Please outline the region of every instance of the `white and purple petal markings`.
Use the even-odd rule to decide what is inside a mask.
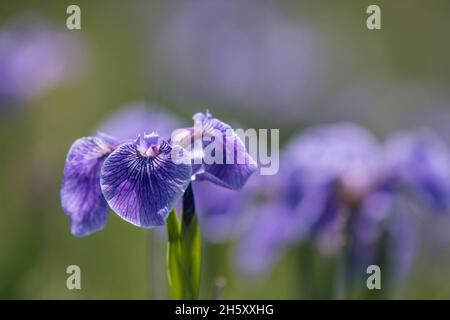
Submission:
[[[207,180],[223,187],[235,190],[241,189],[251,175],[257,168],[257,163],[247,151],[244,144],[231,127],[227,124],[215,118],[207,112],[205,113],[198,113],[193,116],[194,124],[194,128],[183,129],[175,131],[171,140],[173,144],[178,144],[190,150],[190,154],[194,169],[194,180]]]
[[[68,153],[65,166],[61,192],[61,196],[62,206],[67,215],[71,218],[71,232],[76,236],[84,236],[90,234],[103,228],[106,221],[109,209],[100,189],[100,173],[102,165],[107,156],[112,152],[114,146],[113,139],[103,135],[92,137],[86,137],[78,139],[71,147]]]
[[[169,212],[175,205],[184,192],[191,180],[192,166],[184,161],[176,163],[172,160],[171,155],[174,148],[180,157],[187,157],[186,152],[179,146],[173,147],[154,134],[138,138],[134,143],[125,143],[118,147],[105,161],[102,169],[100,181],[103,193],[108,203],[115,212],[125,220],[137,226],[148,228],[163,225]]]
[[[208,113],[199,113],[194,116],[194,128],[180,129],[167,143],[155,133],[140,136],[135,140],[118,140],[100,132],[94,137],[82,138],[75,142],[68,156],[61,195],[63,207],[72,220],[72,233],[80,237],[101,229],[105,223],[109,207],[123,219],[137,226],[148,228],[163,225],[170,211],[184,193],[190,182],[194,180],[206,180],[228,189],[239,190],[257,168],[257,164],[247,151],[243,142],[230,126],[214,118]],[[195,147],[200,145],[199,152]]]

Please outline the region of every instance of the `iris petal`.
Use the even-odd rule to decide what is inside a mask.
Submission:
[[[203,149],[207,148],[211,143],[215,143],[214,148],[216,153],[221,151],[220,163],[208,161],[204,159],[202,168],[195,175],[196,180],[207,180],[224,187],[235,190],[241,189],[253,172],[257,169],[257,165],[255,161],[246,150],[245,145],[229,125],[213,117],[208,113],[196,113],[193,118],[195,122],[195,128],[200,127],[202,131]],[[232,164],[227,160],[232,159]]]
[[[390,138],[386,144],[386,149],[385,153],[387,166],[387,170],[393,181],[403,188],[407,188],[415,197],[420,205],[430,209],[434,212],[442,212],[450,208],[450,151],[442,139],[428,129],[414,133],[398,133]]]
[[[172,147],[153,134],[137,139],[135,143],[127,143],[120,146],[106,159],[102,169],[101,178],[101,188],[108,203],[115,212],[125,220],[135,225],[148,228],[163,225],[168,214],[181,196],[190,182],[191,174],[191,167],[188,161],[182,161],[175,163],[171,156],[176,153],[180,157],[188,156],[181,147]]]
[[[76,236],[84,236],[90,234],[103,228],[107,218],[108,212],[108,206],[102,194],[100,187],[100,173],[102,164],[108,155],[112,152],[114,145],[114,139],[103,134],[93,137],[87,137],[78,139],[72,146],[69,151],[66,161],[63,180],[62,184],[61,195],[62,206],[67,215],[71,217],[71,232]]]

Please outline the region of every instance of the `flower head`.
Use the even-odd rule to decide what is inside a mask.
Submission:
[[[342,123],[311,128],[292,140],[284,150],[280,174],[284,183],[278,186],[278,198],[266,204],[271,208],[279,208],[275,210],[259,210],[266,213],[259,217],[253,229],[243,241],[239,256],[244,256],[241,250],[248,251],[249,243],[271,247],[284,248],[306,240],[314,240],[324,252],[339,252],[345,240],[342,236],[344,222],[350,211],[356,211],[363,206],[366,196],[376,189],[378,179],[381,171],[380,148],[374,136],[364,128],[355,124]],[[241,264],[248,260],[250,268],[242,267],[252,270],[266,270],[268,265],[256,266],[254,261],[269,265],[282,255],[266,255],[266,259],[254,256],[259,252],[263,253],[269,250],[255,248],[251,256],[256,261],[249,259],[241,259]],[[256,241],[259,236],[262,241]]]
[[[62,206],[72,221],[72,233],[77,236],[83,236],[101,229],[105,223],[109,207],[123,219],[137,226],[148,228],[163,225],[169,213],[183,194],[191,181],[201,173],[208,173],[205,179],[232,189],[241,187],[257,166],[232,167],[218,168],[213,165],[205,169],[202,165],[194,170],[192,154],[174,140],[166,141],[155,133],[140,135],[134,140],[119,140],[100,133],[93,137],[82,138],[76,141],[71,148],[67,157],[61,193]],[[214,119],[214,126],[230,129],[230,127],[208,114],[208,121]],[[249,157],[245,149],[233,147],[234,152],[245,152],[244,159]],[[239,141],[236,135],[230,134],[236,145]],[[207,134],[207,128],[198,136],[203,139],[203,134]],[[226,166],[220,162],[217,166]]]
[[[102,167],[100,183],[104,197],[113,210],[126,221],[141,227],[150,227],[163,225],[168,214],[184,192],[191,179],[191,166],[186,164],[175,164],[171,157],[172,149],[177,148],[180,156],[188,156],[182,148],[171,146],[155,134],[140,136],[135,142],[122,144],[108,156]]]

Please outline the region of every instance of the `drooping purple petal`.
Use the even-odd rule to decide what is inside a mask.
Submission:
[[[71,232],[76,236],[84,236],[92,233],[102,228],[106,221],[109,208],[100,188],[100,174],[102,165],[107,156],[113,151],[114,145],[114,139],[105,135],[97,135],[99,136],[80,138],[74,143],[70,149],[67,157],[65,166],[61,192],[61,198],[62,206],[67,215],[71,217]]]
[[[194,159],[195,177],[196,180],[207,180],[224,187],[235,190],[241,189],[251,175],[257,168],[256,162],[246,150],[245,145],[230,126],[215,118],[207,112],[205,113],[198,113],[194,115],[194,128],[185,130],[185,134],[193,134],[193,141],[185,137],[180,140],[192,143],[191,157]],[[200,162],[196,163],[195,159],[199,159],[199,154],[201,154]],[[199,145],[202,150],[198,151]],[[201,143],[198,145],[199,138]]]
[[[435,211],[441,211],[450,208],[450,151],[444,142],[436,135],[429,131],[422,131],[417,133],[400,133],[391,137],[386,144],[386,158],[387,170],[392,179],[399,187],[412,193],[415,198],[419,201],[419,205]]]
[[[355,212],[352,235],[353,239],[352,252],[352,261],[355,266],[361,270],[365,270],[369,264],[377,263],[377,259],[381,255],[380,241],[385,229],[385,224],[393,212],[393,195],[389,192],[382,190],[378,190],[367,195],[362,201],[357,212]]]
[[[135,225],[147,228],[163,225],[168,214],[182,195],[191,180],[191,168],[189,160],[182,161],[175,163],[174,155],[181,158],[187,157],[187,153],[181,148],[177,146],[172,147],[155,134],[151,134],[137,139],[135,143],[125,143],[120,146],[106,159],[101,172],[101,188],[108,203],[115,212],[125,220]]]

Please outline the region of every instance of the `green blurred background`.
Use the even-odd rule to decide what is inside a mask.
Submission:
[[[70,234],[69,221],[60,206],[59,191],[66,154],[73,140],[92,132],[98,124],[124,105],[138,100],[161,106],[188,121],[193,113],[207,109],[227,121],[263,128],[280,128],[282,142],[307,125],[332,121],[356,121],[367,126],[382,138],[394,130],[425,125],[432,126],[450,142],[449,120],[450,50],[450,1],[441,0],[368,1],[364,0],[342,1],[324,0],[263,2],[277,8],[281,15],[308,26],[325,45],[326,63],[320,71],[320,84],[315,87],[307,106],[260,111],[250,101],[234,102],[190,92],[190,86],[171,82],[158,51],[160,31],[178,6],[196,1],[8,1],[0,3],[0,25],[4,25],[24,12],[31,12],[65,30],[67,5],[76,4],[82,8],[82,31],[64,31],[78,33],[89,46],[89,64],[77,79],[68,84],[58,86],[6,116],[1,114],[0,131],[0,299],[137,299],[170,298],[166,278],[164,236],[158,236],[156,231],[138,229],[112,213],[104,230],[86,238],[75,238]],[[297,255],[293,249],[265,279],[246,279],[234,269],[229,258],[230,244],[204,245],[204,278],[201,297],[210,298],[215,277],[222,274],[226,279],[223,298],[277,299],[298,298]],[[395,298],[450,298],[450,246],[431,257],[425,244],[407,283],[395,294]],[[378,4],[382,11],[382,31],[369,31],[366,27],[366,9],[369,4]],[[82,290],[67,290],[66,285],[66,267],[73,264],[80,265],[82,274]],[[290,119],[285,122],[279,119],[278,112]]]

